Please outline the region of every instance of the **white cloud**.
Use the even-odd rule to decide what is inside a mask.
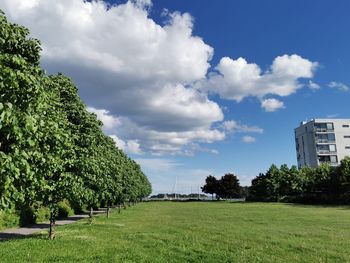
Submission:
[[[240,124],[239,122],[232,120],[228,121],[224,121],[222,124],[223,129],[228,132],[230,133],[241,132],[246,132],[259,133],[263,133],[263,129],[259,127],[255,126],[249,126],[244,124]]]
[[[163,11],[163,23],[158,23],[149,17],[152,0],[131,0],[122,4],[110,5],[102,1],[66,0],[0,0],[0,8],[5,11],[10,21],[22,24],[29,28],[32,36],[40,39],[42,43],[42,65],[50,73],[62,72],[72,77],[79,87],[79,92],[91,111],[95,113],[104,124],[104,130],[110,135],[114,135],[119,146],[129,152],[134,153],[150,152],[155,155],[174,154],[192,155],[197,151],[217,152],[199,144],[224,140],[228,132],[262,132],[261,128],[237,123],[223,122],[224,114],[217,103],[209,99],[207,91],[217,93],[225,99],[234,99],[238,101],[248,96],[264,97],[267,93],[286,96],[300,88],[299,78],[311,78],[318,64],[296,55],[286,55],[275,58],[268,72],[263,72],[258,65],[251,63],[242,58],[236,60],[226,57],[222,59],[216,68],[218,72],[207,75],[214,49],[206,44],[203,39],[193,34],[193,18],[187,13]]]
[[[152,1],[146,0],[130,1],[124,4],[109,6],[102,1],[64,0],[38,0],[23,4],[23,0],[2,0],[1,7],[6,12],[10,19],[25,25],[29,27],[33,36],[38,37],[42,40],[43,54],[45,64],[61,62],[67,62],[73,66],[84,65],[95,68],[100,68],[111,72],[135,76],[139,79],[150,77],[168,81],[192,81],[205,76],[210,65],[208,61],[213,53],[213,49],[204,43],[202,39],[192,35],[193,19],[188,13],[181,14],[177,12],[169,14],[166,26],[161,26],[148,17],[148,11],[145,7],[150,5]]]
[[[120,125],[120,120],[116,117],[112,116],[108,110],[102,109],[96,109],[92,107],[88,107],[87,110],[92,113],[95,113],[98,119],[103,122],[103,127],[108,130],[115,128],[119,125]]]
[[[316,83],[310,80],[308,84],[308,87],[312,90],[316,90],[320,89],[320,85],[319,85]]]
[[[331,82],[327,85],[331,88],[333,88],[343,92],[345,92],[349,91],[349,87],[345,84],[340,82],[331,81],[333,82]]]
[[[114,141],[117,147],[122,150],[128,153],[135,154],[143,154],[143,153],[140,147],[138,140],[128,140],[126,141],[122,140],[115,135],[110,135],[110,136]]]
[[[283,102],[273,98],[271,99],[266,99],[262,100],[261,105],[262,109],[263,107],[266,112],[273,112],[283,108],[285,108],[284,104]]]
[[[132,2],[133,2],[138,6],[141,8],[147,8],[152,6],[152,1],[150,0],[132,0]]]
[[[251,136],[243,136],[242,139],[243,142],[246,143],[252,143],[256,142],[256,138]]]
[[[225,139],[225,132],[218,129],[203,128],[203,129],[184,131],[178,130],[180,131],[163,131],[147,127],[139,126],[129,118],[125,117],[116,117],[112,116],[106,110],[100,109],[91,109],[89,110],[96,113],[101,121],[107,120],[110,123],[115,123],[114,128],[104,130],[116,141],[119,148],[123,149],[130,153],[137,153],[148,152],[154,155],[160,156],[165,155],[194,155],[195,152],[207,152],[215,154],[218,151],[201,146],[197,143],[211,143]]]
[[[189,154],[188,149],[183,148],[188,144],[205,142],[209,143],[225,139],[225,133],[213,128],[214,124],[223,120],[224,116],[218,104],[208,98],[207,94],[191,87],[191,83],[205,78],[214,49],[208,45],[199,37],[193,35],[193,19],[188,13],[166,12],[163,25],[158,24],[149,17],[149,9],[152,5],[151,0],[133,0],[119,5],[109,5],[102,1],[64,0],[33,0],[29,1],[15,0],[0,0],[0,8],[4,10],[10,21],[25,25],[30,29],[32,36],[40,39],[42,43],[42,65],[49,73],[62,72],[72,77],[79,86],[79,92],[89,106],[89,110],[95,113],[104,124],[104,130],[117,136],[119,146],[130,152],[139,152],[141,148],[156,154]]]
[[[247,62],[243,57],[236,60],[226,57],[222,58],[216,68],[219,73],[212,73],[207,80],[202,81],[197,84],[197,87],[206,90],[210,92],[219,94],[222,98],[240,101],[246,97],[251,96],[255,96],[261,98],[269,94],[273,94],[281,96],[287,96],[295,92],[303,86],[298,79],[305,78],[312,78],[318,65],[318,62],[312,62],[295,54],[293,55],[285,55],[276,57],[273,62],[270,68],[267,72],[262,72],[261,68],[256,64]]]

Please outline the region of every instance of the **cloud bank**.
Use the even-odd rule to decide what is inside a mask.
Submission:
[[[210,94],[218,94],[224,99],[240,101],[249,96],[258,97],[266,111],[274,111],[284,107],[283,103],[273,99],[266,99],[265,95],[287,96],[295,92],[303,86],[299,79],[313,77],[318,64],[296,55],[285,55],[276,57],[268,71],[263,72],[259,66],[253,63],[249,63],[243,58],[234,59],[227,57],[222,58],[214,70],[210,70],[214,49],[193,33],[193,19],[189,13],[165,12],[164,24],[160,25],[150,18],[149,14],[152,4],[151,0],[137,0],[115,5],[109,5],[102,1],[64,0],[0,0],[0,8],[5,11],[10,21],[22,24],[29,28],[32,36],[40,39],[42,43],[42,66],[50,73],[62,72],[72,77],[79,87],[80,94],[93,112],[103,121],[105,130],[115,141],[118,146],[128,152],[136,154],[150,153],[155,155],[176,154],[193,155],[195,151],[218,152],[199,145],[224,140],[231,132],[263,132],[261,128],[248,126],[232,120],[225,120],[223,112],[218,103],[211,99]]]

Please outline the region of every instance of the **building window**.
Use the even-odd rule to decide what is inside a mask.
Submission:
[[[323,132],[332,131],[334,130],[334,126],[333,123],[316,123],[315,122],[314,127],[317,133],[318,132]]]
[[[350,146],[345,146],[345,149],[350,150]]]
[[[335,142],[335,135],[334,133],[331,133],[327,134],[316,134],[315,138],[317,143],[322,143]]]
[[[303,150],[305,148],[304,141],[304,136],[302,136],[302,142]]]
[[[335,141],[335,134],[333,133],[332,133],[328,134],[327,138],[328,136],[328,141]]]
[[[330,156],[318,156],[318,158],[319,162],[324,163],[330,162]]]
[[[330,162],[333,163],[337,163],[337,156],[330,156]]]
[[[318,156],[318,159],[320,163],[327,163],[336,164],[338,162],[337,157],[336,155],[332,155],[330,156]]]
[[[322,145],[317,145],[317,149],[320,154],[326,154],[332,152],[336,152],[336,146],[335,144],[325,145],[320,144]]]
[[[333,124],[334,123],[327,123],[327,130],[333,130],[334,129]]]
[[[296,147],[297,153],[299,150],[299,142],[298,138],[295,139]]]
[[[349,125],[342,125],[343,128],[349,128]]]
[[[344,138],[350,138],[350,135],[345,135]]]

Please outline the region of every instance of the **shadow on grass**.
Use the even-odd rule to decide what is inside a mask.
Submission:
[[[30,238],[28,237],[33,238],[33,237],[37,238],[44,236],[37,233],[49,229],[49,223],[40,223],[38,224],[33,224],[22,227],[21,228],[4,230],[0,233],[0,242],[6,241],[11,239]],[[83,215],[77,215],[67,218],[60,218],[60,219],[56,221],[56,227],[73,223],[82,219],[86,219],[86,215],[82,214]]]
[[[43,238],[44,236],[47,237],[47,235],[41,234],[38,233],[38,232],[46,230],[48,230],[49,226],[49,224],[37,224],[28,226],[25,227],[26,231],[22,233],[20,232],[15,232],[16,228],[12,233],[11,231],[5,232],[0,232],[0,242],[3,242],[8,241],[12,239],[16,239],[33,238],[33,237],[38,238]],[[32,230],[36,232],[30,233],[27,232]]]
[[[6,241],[10,239],[17,239],[26,237],[26,235],[14,233],[0,233],[0,242],[2,242]]]

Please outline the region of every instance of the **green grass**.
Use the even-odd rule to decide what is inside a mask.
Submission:
[[[59,227],[57,233],[57,238],[52,241],[46,239],[46,232],[29,238],[0,242],[0,262],[168,262],[350,262],[350,207],[323,207],[282,204],[252,203],[199,202],[187,203],[159,202],[138,204],[119,214],[114,210],[109,219],[102,215],[96,218],[92,225],[84,220],[71,225]]]

